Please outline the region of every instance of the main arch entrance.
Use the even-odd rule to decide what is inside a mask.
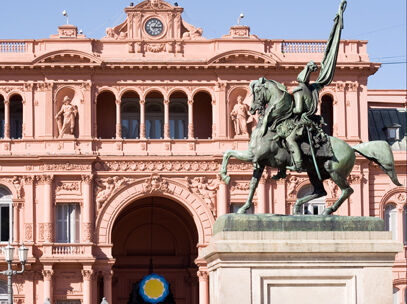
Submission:
[[[194,262],[198,254],[197,248],[198,238],[198,233],[193,219],[186,209],[176,202],[167,198],[155,196],[137,200],[124,209],[117,217],[112,230],[113,256],[116,260],[113,267],[114,273],[112,288],[113,303],[124,304],[130,303],[135,296],[137,285],[143,277],[152,272],[156,273],[164,277],[170,285],[170,290],[174,300],[170,303],[185,304],[198,304],[198,290],[197,267]]]

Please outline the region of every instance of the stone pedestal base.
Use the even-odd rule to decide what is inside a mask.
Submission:
[[[218,219],[214,226],[214,236],[202,256],[207,261],[210,277],[210,304],[234,304],[238,303],[267,304],[355,304],[359,303],[380,304],[392,304],[392,267],[396,253],[402,249],[401,244],[392,240],[389,232],[383,231],[383,221],[376,218],[322,217],[308,217],[239,215],[226,215]],[[309,221],[313,221],[313,225],[308,225]],[[360,229],[356,231],[358,224]],[[255,229],[259,231],[249,231]]]

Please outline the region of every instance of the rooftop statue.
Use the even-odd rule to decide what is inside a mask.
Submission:
[[[227,166],[230,158],[234,157],[240,160],[253,163],[254,169],[247,201],[237,212],[244,213],[250,208],[255,191],[265,167],[270,166],[279,170],[273,179],[286,178],[286,170],[306,172],[314,189],[313,193],[297,200],[294,206],[293,213],[300,214],[301,206],[309,201],[327,195],[322,182],[327,179],[331,179],[341,190],[341,194],[339,198],[332,206],[325,209],[322,215],[329,215],[336,211],[340,206],[354,191],[348,184],[347,179],[355,163],[355,152],[359,153],[380,166],[396,185],[401,186],[395,172],[393,155],[389,144],[384,141],[374,141],[360,144],[352,147],[342,140],[328,135],[320,128],[324,123],[322,117],[316,114],[320,90],[332,82],[335,70],[341,34],[343,27],[343,15],[347,4],[346,0],[342,0],[338,12],[335,17],[333,28],[327,43],[318,78],[314,83],[310,84],[310,74],[319,68],[311,60],[297,77],[298,86],[290,94],[284,85],[275,81],[262,78],[251,83],[250,87],[253,97],[249,112],[253,115],[259,113],[258,123],[250,138],[248,151],[238,151],[230,150],[225,152],[220,174],[223,180],[229,184],[230,178],[227,174]]]

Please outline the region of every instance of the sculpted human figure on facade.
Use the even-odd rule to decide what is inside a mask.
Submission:
[[[78,114],[78,109],[76,105],[72,105],[71,102],[72,100],[67,96],[65,96],[63,100],[63,105],[62,105],[60,110],[55,117],[57,123],[59,135],[59,138],[63,138],[65,134],[74,135],[74,130],[76,122],[76,118]]]
[[[237,102],[233,108],[230,114],[234,127],[235,135],[249,135],[247,127],[249,115],[250,115],[249,110],[247,105],[243,103],[243,98],[240,94],[237,98]]]

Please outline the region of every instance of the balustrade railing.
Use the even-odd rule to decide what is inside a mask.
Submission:
[[[319,42],[291,41],[289,42],[282,42],[281,47],[281,52],[284,53],[324,53],[326,46],[326,42]]]
[[[84,254],[84,247],[83,245],[73,244],[57,244],[59,245],[54,245],[52,248],[52,254],[55,255],[61,255],[80,254]]]
[[[0,53],[26,53],[27,51],[27,43],[23,41],[0,41]]]

